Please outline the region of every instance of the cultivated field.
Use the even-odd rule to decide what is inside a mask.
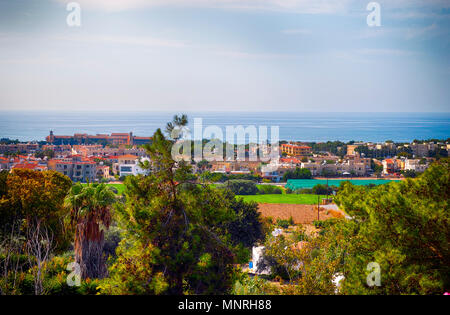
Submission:
[[[254,201],[259,203],[278,204],[285,204],[308,205],[317,205],[318,201],[318,195],[308,194],[266,194],[264,195],[252,195],[238,196],[238,198],[242,198],[246,201]],[[327,196],[319,196],[320,201]]]
[[[288,204],[268,204],[260,203],[259,206],[259,210],[263,217],[270,217],[274,219],[283,219],[288,220],[291,216],[295,224],[310,224],[314,221],[318,219],[318,215],[317,206],[312,205]],[[332,212],[322,208],[319,208],[319,220],[325,220],[333,217]]]

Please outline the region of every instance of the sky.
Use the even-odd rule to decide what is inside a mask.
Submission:
[[[66,6],[71,0],[0,0],[0,110],[22,110],[189,111],[378,112],[450,112],[450,0],[379,0],[381,25],[369,28],[367,21],[369,1],[357,0],[93,0],[78,0],[81,10],[81,27],[68,27]]]

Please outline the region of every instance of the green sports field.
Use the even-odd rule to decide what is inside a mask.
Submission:
[[[306,204],[310,205],[313,204],[317,204],[318,200],[318,195],[308,194],[266,194],[264,195],[254,195],[236,196],[236,198],[242,198],[246,201],[254,201],[260,203],[270,203],[291,204]],[[320,196],[320,200],[327,197],[322,195]]]

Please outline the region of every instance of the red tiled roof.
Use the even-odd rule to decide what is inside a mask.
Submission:
[[[13,169],[32,169],[41,168],[45,168],[45,166],[39,165],[36,163],[20,163],[22,164],[17,164],[13,166]]]
[[[281,158],[280,161],[286,163],[291,163],[300,164],[301,162],[301,161],[295,158]]]
[[[126,158],[131,159],[131,158],[133,159],[137,159],[138,157],[134,155],[128,154],[120,156],[119,156],[116,158],[121,159],[128,159]]]

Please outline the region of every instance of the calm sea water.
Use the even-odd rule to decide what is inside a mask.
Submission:
[[[319,141],[338,140],[345,141],[356,140],[378,142],[387,140],[402,141],[411,141],[415,139],[424,139],[435,138],[446,139],[450,137],[450,113],[273,113],[197,113],[187,113],[192,123],[193,118],[203,118],[203,128],[212,125],[218,125],[225,133],[225,126],[232,125],[279,126],[280,139],[304,141]],[[75,133],[86,133],[90,134],[120,132],[128,132],[132,131],[134,135],[143,136],[151,136],[157,128],[163,128],[166,122],[171,120],[173,113],[149,112],[56,112],[0,112],[0,138],[18,139],[22,141],[44,140],[52,129],[56,135],[71,135]]]

